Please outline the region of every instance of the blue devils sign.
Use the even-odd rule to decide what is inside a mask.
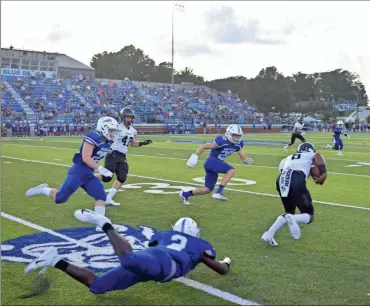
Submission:
[[[85,267],[95,272],[104,272],[119,265],[118,257],[115,254],[108,238],[104,232],[97,232],[93,226],[86,228],[71,228],[53,231],[49,233],[47,232],[42,232],[20,237],[6,241],[1,243],[1,259],[2,261],[28,264],[43,253],[48,248],[52,246],[56,247],[59,253],[63,258],[80,266]],[[151,227],[140,226],[136,229],[126,225],[120,225],[118,230],[130,243],[134,251],[146,248],[150,239],[157,231]]]

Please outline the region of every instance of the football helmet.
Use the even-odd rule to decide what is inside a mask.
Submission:
[[[226,131],[225,135],[229,142],[233,143],[234,144],[239,144],[241,140],[243,135],[243,131],[241,127],[239,125],[233,124],[226,129]]]
[[[98,120],[96,130],[103,136],[107,139],[110,140],[114,141],[116,137],[116,133],[118,129],[118,123],[115,119],[111,117],[105,116],[106,117],[102,117]]]
[[[200,236],[200,229],[197,224],[194,220],[188,217],[183,217],[178,220],[173,227],[173,230],[176,231],[184,233],[194,237],[199,238]]]

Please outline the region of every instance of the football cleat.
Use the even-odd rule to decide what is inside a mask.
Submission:
[[[338,151],[338,156],[343,156],[343,153],[340,151]]]
[[[325,146],[325,148],[330,149],[332,148],[332,145],[328,144]]]
[[[112,224],[111,220],[106,217],[91,210],[87,209],[78,209],[80,210],[76,210],[74,214],[75,218],[82,222],[90,223],[98,226],[101,228],[107,223]]]
[[[283,147],[285,148],[284,149],[285,153],[289,152],[288,151],[289,146],[287,145]]]
[[[227,199],[223,194],[218,193],[214,193],[212,196],[212,198],[217,200],[228,201],[228,197]]]
[[[121,204],[117,202],[116,202],[112,199],[108,201],[106,201],[105,205],[108,206],[120,206]]]
[[[180,190],[179,196],[181,200],[182,200],[184,205],[191,205],[189,201],[188,202],[188,198],[183,195],[184,191],[183,189],[181,192]]]
[[[119,224],[113,224],[113,228],[117,231],[120,231],[122,229],[123,231],[123,226],[122,228]],[[98,226],[97,225],[95,231],[99,232],[103,232],[102,228]]]
[[[266,232],[262,235],[261,240],[266,243],[270,246],[274,247],[278,246],[278,244],[274,238],[274,237],[270,235],[268,234],[270,233]]]
[[[61,258],[58,253],[58,250],[54,247],[50,247],[40,256],[28,265],[25,269],[25,273],[42,268],[44,268],[40,271],[39,275],[45,272],[47,268],[54,266]]]
[[[301,230],[298,224],[291,214],[285,214],[285,218],[287,221],[288,226],[291,234],[293,238],[297,240],[300,239],[301,235]]]
[[[31,188],[26,191],[26,196],[30,197],[31,196],[42,194],[42,192],[43,188],[48,187],[48,184],[42,184],[40,185],[39,185],[35,187]]]

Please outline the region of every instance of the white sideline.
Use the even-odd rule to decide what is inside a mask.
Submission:
[[[203,186],[204,185],[200,184],[190,182],[186,182],[174,180],[163,179],[159,178],[144,176],[129,174],[129,176],[141,178],[167,182],[177,183],[189,185]],[[349,208],[358,209],[369,211],[370,211],[370,208],[366,207],[354,206],[355,205],[342,204],[330,202],[313,200],[314,203],[318,203],[320,204],[333,206]],[[28,162],[38,163],[66,167],[70,167],[71,165],[62,164],[56,163],[37,160],[32,160],[14,157],[6,156],[1,156],[2,158],[6,158],[10,159],[23,161]],[[250,194],[257,195],[272,197],[278,198],[279,196],[275,194],[272,194],[256,192],[250,191],[231,188],[225,188],[225,190]]]
[[[159,156],[148,155],[136,154],[130,154],[130,156],[138,157],[155,158],[159,158],[173,160],[180,160],[187,161],[187,159],[182,158]],[[6,145],[36,147],[42,147],[51,149],[68,150],[76,151],[76,149],[69,148],[65,148],[49,146],[26,145],[23,144],[4,144]],[[328,172],[328,174],[340,175],[349,176],[361,177],[370,178],[370,175],[360,174],[343,173],[335,172]],[[272,169],[277,169],[277,167],[270,166],[252,165],[250,166],[247,167],[263,168]],[[342,161],[361,162],[365,162],[367,161],[351,160],[343,160]],[[228,164],[233,165],[244,166],[244,164],[238,163],[230,163]],[[334,159],[326,158],[326,160],[341,160],[339,159]],[[271,156],[277,156],[275,155],[268,155]],[[201,161],[203,160],[198,160]]]
[[[244,299],[231,293],[220,290],[208,285],[183,277],[175,280],[185,285],[199,290],[220,298],[227,301],[240,305],[261,305],[256,302]],[[5,218],[18,223],[37,230],[43,232],[56,236],[65,240],[69,242],[76,243],[77,245],[86,246],[90,248],[93,247],[86,243],[82,242],[70,237],[56,232],[50,229],[38,225],[25,220],[6,213],[1,212],[1,216]]]

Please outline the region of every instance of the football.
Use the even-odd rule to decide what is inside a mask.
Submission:
[[[316,178],[320,177],[322,173],[321,174],[319,167],[318,169],[318,165],[323,163],[326,164],[324,157],[319,153],[315,153],[315,154],[311,168],[310,173],[312,177],[312,178]]]

